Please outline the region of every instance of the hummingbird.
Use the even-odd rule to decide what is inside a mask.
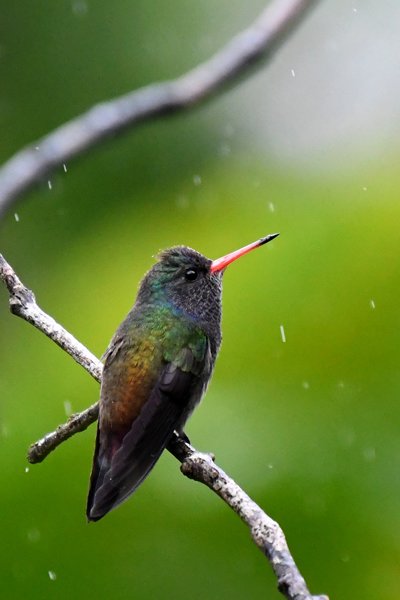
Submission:
[[[216,260],[212,260],[187,246],[176,246],[163,251],[157,256],[158,260],[144,277],[140,284],[135,304],[115,333],[103,357],[104,365],[101,385],[97,434],[87,505],[87,517],[89,521],[97,521],[128,498],[149,474],[175,431],[186,439],[183,429],[188,418],[203,396],[211,376],[221,342],[221,310],[222,276],[227,266],[240,257],[254,249],[271,241],[279,235],[275,232]]]

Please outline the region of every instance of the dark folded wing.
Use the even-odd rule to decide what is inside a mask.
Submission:
[[[161,374],[148,399],[138,415],[126,431],[117,433],[115,431],[98,429],[95,454],[87,510],[88,520],[98,520],[132,494],[149,473],[167,444],[174,430],[182,425],[192,403],[199,399],[202,391],[201,381],[199,376],[208,360],[205,355],[200,363],[194,357],[190,349],[186,348],[180,353],[177,363],[166,363]]]

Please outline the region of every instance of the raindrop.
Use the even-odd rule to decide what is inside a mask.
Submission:
[[[275,212],[275,206],[273,202],[269,202],[268,205],[268,207],[271,213]]]
[[[67,171],[67,167],[65,163],[63,163],[63,169],[66,174]]]
[[[86,1],[84,0],[74,0],[72,3],[72,11],[74,15],[79,16],[83,16],[87,14],[88,10],[88,5]]]
[[[366,447],[363,451],[363,456],[366,462],[371,462],[375,460],[376,458],[376,449],[373,447]]]
[[[307,390],[310,388],[310,385],[308,381],[303,381],[302,383],[302,387]]]
[[[284,327],[283,325],[280,325],[280,331],[283,344],[284,343],[286,343],[286,337]]]
[[[14,217],[16,222],[19,222],[20,218],[18,214],[19,213],[14,213]]]
[[[373,311],[376,307],[375,301],[372,298],[370,301],[370,306],[372,310],[373,308]]]
[[[48,187],[50,191],[52,188],[52,183],[49,179],[48,182]]]
[[[199,175],[194,175],[193,178],[193,182],[195,186],[200,186],[202,182],[201,176]]]
[[[291,74],[293,78],[296,76],[295,71],[294,69],[291,69]]]
[[[41,537],[40,531],[36,528],[31,528],[33,529],[28,530],[27,535],[28,540],[33,543],[35,543],[39,541]]]
[[[25,467],[25,473],[28,473],[30,469],[28,468],[30,467]]]
[[[72,413],[72,406],[70,401],[66,400],[65,402],[64,400],[64,408],[66,416],[69,417]]]
[[[48,571],[48,575],[51,581],[55,581],[57,578],[57,576],[55,572],[50,570]]]

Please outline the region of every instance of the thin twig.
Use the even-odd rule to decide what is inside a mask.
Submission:
[[[268,559],[277,578],[279,591],[289,600],[327,600],[327,596],[312,596],[290,553],[283,531],[221,468],[216,465],[210,455],[200,453],[175,434],[167,449],[182,463],[181,470],[184,475],[205,485],[213,491],[248,525],[253,540]],[[101,381],[102,363],[70,334],[38,306],[33,292],[23,284],[7,261],[0,254],[0,278],[5,284],[9,293],[9,300],[11,312],[29,322],[53,340],[91,374],[97,381]],[[64,441],[76,433],[84,430],[98,418],[98,402],[79,414],[74,415],[64,424],[31,446],[29,450],[28,460],[33,463],[40,462],[53,450]]]
[[[54,431],[49,433],[39,440],[34,443],[29,447],[27,457],[29,462],[32,464],[40,463],[54,450],[62,443],[74,435],[85,430],[98,419],[99,409],[99,403],[97,402],[81,412],[73,414],[69,417],[66,423],[58,426]]]
[[[317,0],[275,0],[265,9],[254,23],[235,37],[221,50],[210,59],[177,79],[145,87],[115,99],[97,105],[15,154],[0,170],[0,218],[18,197],[59,167],[104,140],[146,121],[188,109],[204,101],[223,88],[250,73],[254,65],[270,57],[294,27]]]

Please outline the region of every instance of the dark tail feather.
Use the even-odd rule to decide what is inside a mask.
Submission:
[[[95,449],[92,470],[90,480],[90,484],[87,502],[86,514],[88,521],[97,521],[100,517],[94,518],[91,516],[91,512],[94,502],[94,498],[97,490],[102,486],[106,473],[110,468],[113,456],[120,446],[122,442],[123,436],[118,436],[114,434],[102,435],[98,424],[97,429]]]
[[[131,495],[147,476],[160,456],[180,421],[183,411],[182,406],[172,400],[168,395],[157,389],[153,393],[139,415],[121,441],[116,449],[117,440],[110,440],[110,436],[105,435],[98,429],[92,475],[87,506],[87,518],[91,521],[97,521]],[[109,447],[111,441],[111,451]]]
[[[90,516],[90,512],[93,505],[95,491],[97,487],[97,483],[99,479],[100,471],[98,460],[99,444],[99,427],[97,424],[97,432],[96,437],[95,450],[94,454],[91,474],[90,479],[89,491],[87,501],[86,514],[88,521],[92,520]]]

